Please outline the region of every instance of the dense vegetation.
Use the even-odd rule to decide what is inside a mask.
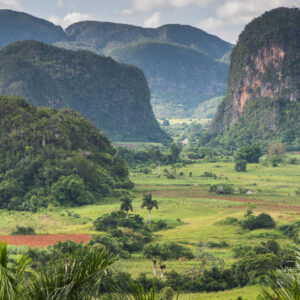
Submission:
[[[123,63],[134,65],[142,69],[147,77],[151,93],[153,107],[158,118],[169,118],[174,117],[174,111],[177,112],[180,106],[185,112],[181,117],[185,115],[192,115],[195,108],[202,102],[211,98],[225,94],[228,65],[217,61],[204,53],[182,45],[166,43],[155,41],[143,41],[145,42],[132,43],[106,52],[106,54]]]
[[[102,57],[86,51],[75,51],[66,50],[33,41],[25,41],[9,45],[0,52],[0,93],[8,95],[20,95],[26,98],[30,104],[38,106],[50,106],[56,108],[66,107],[74,109],[93,121],[102,131],[112,139],[122,140],[165,141],[170,141],[169,137],[161,130],[153,114],[150,102],[150,92],[145,78],[142,72],[137,68],[117,63],[111,59]]]
[[[44,42],[49,44],[54,43],[58,41],[63,41],[67,39],[67,37],[63,29],[59,26],[55,26],[54,24],[43,19],[37,18],[25,13],[8,10],[0,10],[0,48],[1,48],[11,43],[24,40],[35,40]]]
[[[1,120],[0,137],[0,170],[1,174],[0,183],[0,208],[35,211],[40,207],[46,207],[50,204],[56,205],[75,206],[97,202],[109,195],[117,188],[132,188],[133,184],[128,180],[128,172],[123,162],[115,157],[115,152],[108,140],[91,122],[85,120],[81,115],[74,111],[65,109],[59,111],[49,108],[36,108],[27,104],[22,98],[0,97],[0,116]]]
[[[215,145],[220,144],[224,147],[233,149],[246,144],[260,143],[264,146],[271,141],[277,141],[285,143],[290,150],[300,150],[299,119],[300,104],[299,99],[299,81],[300,51],[299,42],[300,10],[296,8],[278,8],[265,13],[248,24],[240,35],[238,43],[231,54],[231,62],[228,80],[227,95],[219,106],[217,113],[212,123],[210,130],[216,136]]]

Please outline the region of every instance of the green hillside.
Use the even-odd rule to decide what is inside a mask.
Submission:
[[[190,110],[192,110],[202,102],[211,98],[225,94],[228,65],[216,61],[204,53],[181,45],[152,41],[146,41],[126,45],[106,52],[106,54],[120,62],[135,65],[143,70],[148,81],[152,95],[152,102],[157,118],[169,118],[175,115],[179,105],[185,112],[185,114],[191,114]]]
[[[233,45],[203,31],[197,28],[191,26],[175,24],[168,24],[155,29],[153,28],[145,28],[131,25],[106,22],[88,21],[83,21],[69,26],[66,31],[70,41],[83,42],[90,44],[99,51],[107,50],[130,43],[135,42],[149,40],[153,40],[171,43],[177,43],[206,53],[215,59],[220,58],[226,53],[231,50]]]
[[[63,29],[59,26],[55,26],[54,24],[43,19],[37,18],[28,14],[14,11],[10,10],[0,10],[0,48],[1,48],[11,43],[24,40],[34,40],[41,41],[46,43],[51,44],[58,41],[63,41],[67,39],[66,35]]]
[[[300,10],[296,8],[278,8],[265,13],[248,24],[240,35],[238,43],[232,52],[226,97],[219,107],[210,129],[211,133],[218,136],[217,140],[232,147],[247,143],[258,143],[266,144],[273,140],[285,143],[291,149],[300,149],[300,87],[299,83],[300,69]]]
[[[120,64],[109,58],[102,57],[87,51],[70,51],[33,41],[25,41],[9,45],[0,52],[0,94],[13,95],[20,95],[28,99],[29,103],[36,106],[50,106],[56,108],[71,108],[79,112],[85,117],[92,120],[108,137],[114,140],[144,141],[163,142],[169,141],[169,137],[161,130],[153,114],[150,102],[150,92],[144,74],[136,67]]]
[[[107,139],[91,122],[86,120],[75,111],[63,109],[58,111],[53,109],[44,107],[38,108],[30,106],[23,98],[0,96],[0,117],[1,121],[0,134],[0,208],[34,211],[40,207],[46,207],[50,204],[54,205],[77,206],[101,201],[106,196],[111,195],[116,188],[129,188],[133,186],[128,177],[128,173],[123,162],[115,158],[115,151]]]

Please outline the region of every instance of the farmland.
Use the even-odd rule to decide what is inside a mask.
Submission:
[[[249,164],[246,172],[235,172],[233,162],[225,162],[207,163],[199,162],[194,164],[177,167],[177,179],[169,179],[163,176],[158,177],[156,168],[151,168],[151,174],[131,173],[131,179],[135,184],[133,195],[133,212],[147,218],[147,210],[140,209],[142,195],[152,193],[154,199],[158,201],[159,208],[152,211],[153,221],[163,220],[169,225],[169,229],[159,231],[154,233],[154,242],[177,242],[187,247],[196,253],[201,243],[201,250],[211,254],[224,261],[224,266],[230,266],[235,260],[232,249],[236,245],[256,245],[271,238],[276,240],[281,246],[292,244],[292,240],[282,234],[278,229],[280,225],[289,224],[296,220],[300,220],[300,165],[280,164],[276,168],[259,164]],[[98,234],[93,225],[93,221],[103,214],[118,210],[120,206],[119,198],[111,198],[98,205],[83,206],[78,208],[67,208],[49,207],[36,213],[28,212],[16,212],[1,210],[0,215],[0,235],[10,235],[17,226],[32,226],[37,234]],[[241,219],[249,208],[256,214],[267,213],[271,215],[276,222],[276,229],[259,229],[251,231],[243,230],[238,225],[225,225],[221,223],[228,217]],[[210,294],[183,294],[179,299],[235,299],[239,296],[254,300],[261,290],[259,284],[240,289],[236,289]],[[140,252],[127,259],[121,259],[112,267],[120,271],[130,272],[135,279],[142,271],[148,276],[152,276],[152,261],[144,258]],[[199,266],[199,258],[189,260],[179,259],[166,262],[166,272],[174,270],[180,273],[187,272],[193,268]],[[219,195],[209,192],[209,186],[214,185],[230,184],[234,189],[234,193],[230,195]],[[221,247],[211,247],[212,242],[219,244],[224,241],[227,246]],[[215,178],[202,176],[206,171],[215,174]],[[240,193],[244,189],[250,190],[251,194]]]

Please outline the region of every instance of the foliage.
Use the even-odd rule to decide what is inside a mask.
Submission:
[[[2,121],[0,144],[0,156],[1,160],[0,167],[1,174],[0,183],[0,208],[35,211],[41,207],[45,207],[51,204],[70,206],[76,206],[93,203],[112,193],[115,187],[120,188],[132,188],[132,184],[128,178],[128,172],[123,162],[115,156],[115,151],[105,136],[88,121],[79,114],[70,110],[56,110],[48,108],[36,108],[27,104],[23,99],[17,97],[13,98],[2,96],[0,100],[0,113]]]
[[[143,197],[141,207],[142,209],[145,208],[148,210],[149,214],[149,218],[148,223],[150,227],[151,225],[151,212],[153,208],[159,209],[158,208],[158,204],[157,200],[152,199],[152,194],[144,194]]]
[[[286,152],[286,145],[285,145],[281,143],[271,143],[270,145],[269,143],[268,150],[268,155],[271,156],[283,156]]]
[[[274,228],[276,225],[275,221],[274,221],[270,215],[263,213],[262,213],[257,216],[252,215],[248,216],[245,220],[243,220],[241,226],[245,229],[253,230],[261,228]]]
[[[235,154],[235,161],[238,161],[245,160],[249,163],[259,163],[259,159],[262,155],[262,151],[260,147],[257,145],[252,145],[248,146],[244,146],[239,149]]]
[[[194,258],[194,256],[190,249],[181,245],[177,243],[171,242],[172,243],[156,244],[152,244],[145,246],[144,250],[144,254],[146,258],[150,259],[155,258],[162,260],[160,261],[173,260],[178,260],[180,257],[190,259]]]
[[[0,283],[1,281],[0,288],[0,299],[7,300],[12,300],[16,299],[22,295],[22,287],[24,275],[26,268],[30,261],[27,256],[23,256],[18,259],[13,265],[9,265],[8,258],[7,243],[0,243]]]
[[[33,227],[29,226],[28,227],[18,226],[17,224],[16,229],[16,230],[12,232],[12,235],[35,235],[35,231]]]
[[[226,194],[224,195],[233,194],[234,192],[234,187],[232,185],[228,184],[219,184],[221,185],[214,184],[216,185],[211,185],[209,191],[210,192],[216,193],[219,194]]]
[[[238,172],[246,172],[247,165],[247,161],[245,160],[237,160],[235,164],[235,170]]]

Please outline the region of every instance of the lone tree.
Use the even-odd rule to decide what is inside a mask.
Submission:
[[[127,196],[120,199],[121,203],[120,209],[121,211],[125,211],[126,213],[126,219],[128,219],[129,210],[132,211],[133,211],[132,203],[132,199]]]
[[[148,194],[143,196],[141,207],[143,209],[145,207],[146,207],[149,213],[149,219],[148,223],[151,228],[151,210],[155,207],[157,210],[158,208],[158,203],[157,201],[152,199],[152,194]]]

